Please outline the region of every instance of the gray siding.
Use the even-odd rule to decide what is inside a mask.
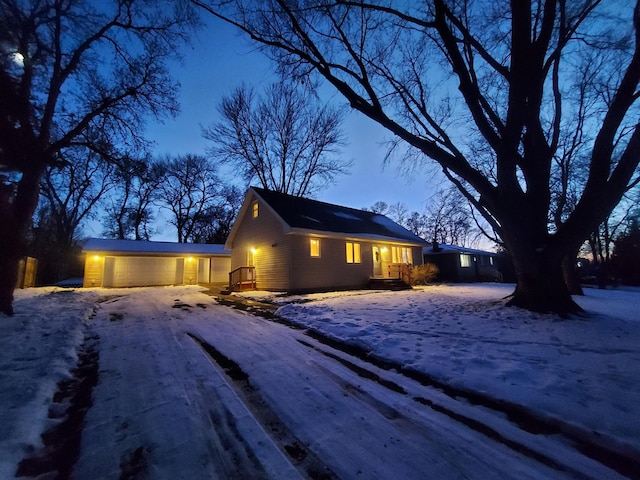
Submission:
[[[345,239],[331,238],[320,238],[320,257],[310,257],[310,239],[320,237],[297,235],[292,235],[292,244],[291,281],[290,290],[316,290],[355,288],[361,288],[367,285],[372,270],[371,251],[370,245],[361,243],[361,255],[362,263],[346,264],[346,252]]]
[[[260,290],[289,291],[289,239],[283,232],[283,226],[280,220],[261,202],[259,206],[259,216],[253,219],[253,209],[248,207],[242,219],[237,219],[240,223],[232,243],[231,270],[247,265],[247,257],[250,250],[255,249],[254,261],[256,270],[256,288]]]
[[[292,236],[293,240],[291,249],[292,257],[291,290],[321,290],[355,288],[363,288],[367,286],[370,278],[374,273],[373,248],[378,247],[381,254],[381,277],[388,277],[388,267],[391,262],[391,249],[394,245],[387,243],[365,241],[345,238],[320,238],[321,254],[320,258],[310,257],[310,239],[320,237],[298,235]],[[361,263],[346,263],[346,245],[347,241],[361,244]],[[412,247],[413,265],[422,264],[422,247]]]

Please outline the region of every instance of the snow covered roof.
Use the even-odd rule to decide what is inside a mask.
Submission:
[[[280,218],[293,230],[297,230],[344,234],[362,238],[377,239],[382,239],[420,245],[424,245],[426,241],[383,215],[375,213],[327,203],[306,198],[293,196],[256,187],[251,187],[257,196],[267,203]]]
[[[428,246],[423,248],[423,255],[432,254],[449,254],[454,253],[461,254],[482,255],[486,255],[497,256],[497,253],[454,245],[444,244],[440,243],[442,244],[438,244],[438,249],[434,251],[433,245]]]
[[[87,240],[82,252],[91,252],[95,251],[106,252],[152,254],[200,254],[216,256],[227,256],[231,255],[231,251],[225,249],[223,244],[198,244],[166,242],[106,239],[91,238]]]

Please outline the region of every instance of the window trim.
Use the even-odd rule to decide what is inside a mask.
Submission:
[[[399,263],[409,264],[413,264],[413,258],[412,247],[392,246],[392,263],[396,264]]]
[[[461,253],[459,256],[460,267],[463,268],[470,268],[472,265],[472,256],[468,254]]]
[[[357,242],[346,242],[346,264],[358,264],[362,263],[361,256],[361,244]]]

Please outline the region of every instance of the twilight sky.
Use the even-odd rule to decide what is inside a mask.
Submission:
[[[207,19],[208,25],[184,52],[184,62],[175,69],[175,76],[182,86],[180,95],[181,113],[175,120],[168,120],[163,124],[149,123],[146,135],[156,143],[155,153],[160,154],[204,154],[208,143],[201,135],[201,125],[207,125],[217,118],[217,107],[222,97],[244,82],[260,91],[263,85],[271,82],[273,71],[270,61],[233,28],[216,19]],[[438,187],[438,179],[432,179],[433,173],[424,172],[411,178],[400,175],[394,165],[382,166],[386,148],[381,142],[390,135],[381,127],[357,112],[351,112],[343,125],[348,144],[342,154],[353,161],[350,175],[340,176],[334,185],[317,195],[318,200],[339,204],[355,208],[367,207],[380,200],[391,204],[399,201],[405,203],[409,209],[423,212],[427,201]],[[346,102],[336,94],[332,99],[342,105]],[[325,87],[325,91],[334,94],[330,87]]]

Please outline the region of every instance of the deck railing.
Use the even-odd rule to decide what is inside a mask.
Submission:
[[[400,279],[406,283],[406,284],[411,285],[412,281],[412,264],[397,263],[393,263],[388,265],[388,278],[396,278]]]
[[[256,290],[256,283],[255,266],[242,266],[244,267],[239,267],[229,273],[229,290],[231,291]]]

